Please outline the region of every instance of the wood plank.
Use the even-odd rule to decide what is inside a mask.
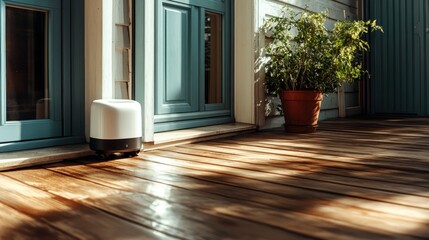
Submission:
[[[385,143],[391,144],[394,146],[406,146],[411,147],[415,144],[426,146],[428,145],[427,142],[428,139],[424,137],[417,134],[408,134],[404,136],[397,134],[389,134],[371,133],[363,131],[359,131],[353,130],[354,131],[345,130],[341,130],[333,131],[324,129],[324,130],[319,132],[315,135],[323,135],[332,137],[332,135],[339,135],[340,139],[353,140],[361,144],[369,144],[373,143],[378,144],[387,144]]]
[[[244,143],[260,143],[276,145],[287,149],[291,147],[297,148],[299,150],[301,146],[302,149],[311,151],[315,149],[322,153],[332,151],[339,152],[336,154],[353,154],[365,152],[367,153],[380,154],[380,149],[392,150],[390,154],[402,155],[409,158],[417,158],[422,156],[426,157],[428,152],[424,151],[426,142],[421,144],[414,141],[404,140],[397,137],[393,138],[393,144],[385,140],[376,143],[370,140],[362,139],[357,139],[352,137],[336,136],[329,135],[324,138],[314,136],[320,136],[324,133],[322,131],[311,136],[308,136],[304,139],[297,141],[296,139],[286,140],[277,135],[263,134],[244,139],[242,138],[234,138],[219,142],[238,140]],[[332,143],[332,138],[335,137],[336,141]],[[372,136],[368,136],[369,139],[373,139]],[[350,145],[350,149],[346,147]],[[384,156],[387,154],[383,152]]]
[[[320,129],[324,131],[333,131],[355,133],[359,134],[366,133],[377,134],[386,136],[393,135],[398,135],[412,137],[421,137],[428,138],[424,133],[429,131],[429,129],[427,126],[428,122],[427,120],[417,121],[419,120],[414,120],[398,122],[374,121],[361,121],[353,121],[353,123],[344,121],[331,121],[324,123],[320,124]]]
[[[351,118],[341,118],[333,119],[321,122],[322,126],[327,125],[336,125],[340,124],[342,126],[349,126],[350,129],[360,126],[365,128],[370,129],[375,126],[381,127],[386,126],[397,128],[398,127],[405,126],[409,127],[410,126],[419,126],[424,127],[428,129],[429,118],[413,117],[408,118],[404,117],[394,117],[386,116],[388,117],[378,116],[373,116],[369,117],[361,116],[363,117]]]
[[[320,123],[320,130],[313,134],[286,134],[281,130],[264,131],[221,140],[178,146],[141,154],[135,158],[116,159],[100,162],[91,157],[42,167],[0,173],[0,239],[27,239],[36,236],[57,239],[100,239],[123,238],[154,239],[426,239],[429,234],[429,151],[429,119],[379,119],[372,120],[359,119],[333,120]]]
[[[357,180],[364,179],[378,181],[382,183],[394,183],[429,188],[429,177],[427,174],[411,173],[404,171],[388,169],[384,169],[371,166],[367,166],[360,164],[349,163],[330,161],[325,161],[318,159],[304,158],[292,156],[281,156],[274,154],[249,151],[228,148],[225,154],[225,147],[219,147],[214,145],[200,144],[189,144],[181,146],[181,149],[196,149],[206,156],[205,151],[208,151],[207,155],[214,154],[218,157],[228,156],[230,160],[239,161],[249,161],[262,162],[270,166],[274,167],[278,166],[284,168],[305,170],[308,171],[322,171],[327,174],[333,175],[353,177],[357,178]],[[168,149],[174,151],[176,149]],[[268,159],[270,161],[264,161]]]
[[[143,166],[155,164],[155,166],[148,168],[161,169],[168,172],[173,171],[173,173],[186,173],[186,176],[194,178],[203,179],[212,182],[220,182],[224,184],[252,189],[266,193],[271,193],[282,196],[294,198],[297,192],[302,192],[300,193],[308,198],[299,197],[300,202],[305,199],[329,200],[338,197],[338,195],[325,192],[319,192],[301,188],[303,187],[285,186],[276,184],[272,184],[262,181],[256,179],[244,178],[237,176],[226,174],[227,178],[221,178],[223,177],[215,178],[211,177],[212,174],[195,167],[192,168],[162,163],[158,163],[157,161],[151,162],[151,158],[144,158],[149,162],[145,162],[137,164],[130,164],[130,162],[124,162],[120,160],[116,161],[116,163],[130,165],[133,167],[137,167],[141,169]],[[358,205],[360,198],[359,201],[352,202],[350,206]],[[377,209],[369,208],[373,211]],[[210,177],[204,177],[208,175]]]
[[[409,153],[421,151],[423,153],[428,154],[422,150],[426,149],[426,141],[422,141],[421,143],[417,143],[408,139],[404,139],[396,137],[392,143],[385,141],[374,142],[373,134],[366,137],[371,140],[363,139],[356,139],[355,134],[353,137],[341,135],[342,136],[335,136],[336,142],[331,141],[334,136],[329,135],[322,131],[321,131],[316,135],[308,136],[304,139],[297,140],[293,139],[288,140],[274,134],[260,133],[256,135],[246,138],[245,142],[255,141],[267,144],[280,145],[283,147],[302,147],[303,149],[308,148],[315,148],[325,150],[329,149],[337,152],[340,151],[346,153],[360,153],[364,152],[373,153],[379,151],[381,149],[392,150],[397,153],[403,153],[408,155],[408,157],[415,157],[415,155]],[[231,140],[237,139],[244,140],[243,138],[235,138]],[[327,136],[323,136],[324,133]]]
[[[192,157],[202,157],[203,160],[208,157],[217,163],[224,162],[230,162],[230,167],[236,165],[241,168],[247,166],[247,167],[258,171],[285,175],[298,178],[310,179],[318,181],[322,181],[346,185],[397,193],[425,197],[429,197],[429,187],[411,186],[407,184],[397,183],[387,183],[382,180],[371,180],[336,174],[334,175],[325,173],[323,168],[307,164],[305,166],[301,165],[292,166],[287,163],[281,163],[277,162],[273,164],[271,161],[267,161],[259,158],[246,157],[246,155],[236,157],[238,156],[226,153],[210,152],[193,148],[189,149],[181,147],[171,147],[168,151],[182,154],[192,155]]]
[[[181,189],[175,189],[171,189],[170,201],[179,202],[192,208],[199,209],[204,209],[205,212],[217,215],[221,214],[231,216],[272,227],[277,227],[289,231],[298,233],[310,237],[334,237],[338,239],[350,239],[350,231],[354,236],[384,238],[389,235],[388,233],[378,230],[359,227],[355,225],[351,226],[346,223],[323,218],[297,212],[287,212],[269,208],[255,204],[247,204],[242,201],[237,201],[229,198],[227,199],[223,198],[219,201],[219,196],[212,196],[205,194],[201,197],[197,197],[196,192],[200,189],[194,185],[190,190],[180,194]],[[84,168],[79,168],[73,165],[73,168],[68,167],[62,170],[66,171],[70,174],[114,188],[120,188],[126,191],[143,191],[151,181],[147,179],[147,175],[145,173],[142,178],[136,177],[131,181],[120,181],[117,179],[123,179],[123,174],[119,175],[113,175],[95,168],[91,171],[92,175],[87,173]],[[339,224],[334,228],[343,229],[335,233],[322,231],[314,232],[318,227],[320,229]],[[309,228],[301,228],[305,225],[309,225]],[[134,167],[130,172],[137,172]],[[421,225],[414,223],[414,226]],[[98,169],[100,164],[96,164]],[[93,171],[98,171],[95,175]],[[131,175],[127,175],[128,180]],[[180,181],[175,178],[175,182]],[[137,190],[136,185],[140,186]]]
[[[360,147],[349,146],[340,144],[336,147],[330,149],[320,142],[318,145],[303,147],[294,146],[293,142],[290,147],[288,142],[277,142],[272,139],[253,141],[244,141],[241,139],[233,139],[207,143],[206,145],[213,145],[230,149],[244,150],[266,154],[274,153],[280,156],[289,157],[291,156],[303,158],[302,157],[326,161],[353,163],[363,165],[370,165],[374,167],[379,167],[387,169],[391,169],[404,170],[408,172],[412,171],[426,176],[429,171],[429,162],[428,160],[429,154],[423,150],[415,151],[410,151],[404,154],[397,150],[393,149],[389,150],[381,146],[379,149],[386,149],[386,151],[375,150],[372,152],[366,152],[363,150],[356,152],[341,149],[353,148],[360,149]]]
[[[42,236],[46,239],[76,239],[66,233],[59,230],[53,227],[47,222],[40,221],[40,219],[30,217],[6,205],[0,203],[0,218],[1,222],[0,229],[0,239],[34,239],[35,237]]]
[[[307,158],[318,159],[329,161],[362,164],[386,168],[396,169],[410,171],[422,172],[426,172],[429,166],[426,162],[416,161],[395,161],[394,159],[379,155],[377,159],[373,159],[369,158],[364,155],[358,156],[347,156],[336,154],[338,155],[332,154],[315,152],[299,151],[299,149],[277,148],[270,148],[268,149],[263,146],[259,146],[258,143],[252,143],[250,142],[246,145],[232,145],[232,140],[226,140],[221,143],[217,142],[208,142],[207,145],[216,145],[225,147],[226,149],[231,148],[243,150],[248,151],[267,153],[267,152],[286,156],[291,156]]]
[[[152,219],[144,215],[145,212],[151,204],[147,201],[135,202],[132,197],[118,190],[108,188],[62,174],[43,169],[31,169],[21,171],[18,173],[4,173],[4,174],[34,187],[50,193],[54,195],[69,199],[96,208],[100,209],[111,214],[128,220],[134,222],[139,225],[170,235],[181,236],[176,229],[165,226],[154,218]],[[61,184],[52,184],[52,182],[61,182]],[[144,206],[140,203],[148,203]]]
[[[147,153],[151,157],[144,156],[140,158],[166,164],[173,164],[190,168],[195,167],[209,171],[259,180],[279,184],[303,188],[347,196],[350,196],[378,201],[388,202],[414,207],[419,207],[425,209],[429,209],[429,199],[425,197],[407,195],[371,189],[336,184],[334,183],[308,179],[303,178],[299,179],[292,177],[300,174],[296,171],[292,171],[288,174],[286,169],[276,169],[275,172],[264,172],[249,164],[241,163],[237,166],[236,162],[230,162],[210,157],[189,156],[185,154],[171,153],[164,151],[158,151],[155,153]],[[401,195],[407,200],[401,200]],[[194,163],[206,163],[203,165]]]
[[[300,191],[289,191],[291,197],[279,200],[277,195],[273,195],[267,196],[267,192],[264,192],[265,196],[258,196],[257,192],[249,192],[249,189],[239,189],[223,190],[226,188],[232,188],[228,186],[212,186],[220,184],[213,184],[213,180],[211,180],[207,187],[202,186],[200,182],[198,185],[198,189],[214,189],[214,194],[226,193],[224,194],[229,197],[234,196],[240,199],[242,205],[247,205],[244,201],[255,200],[273,207],[287,210],[302,211],[308,214],[314,214],[319,217],[328,218],[333,218],[339,221],[345,221],[344,217],[349,221],[352,219],[355,224],[365,222],[368,226],[365,228],[372,228],[372,226],[382,226],[383,222],[387,221],[391,223],[399,220],[399,225],[403,227],[407,226],[405,218],[400,220],[387,214],[382,214],[377,210],[376,214],[361,210],[353,210],[355,203],[351,203],[349,206],[345,207],[340,203],[336,202],[332,205],[332,197],[327,201],[323,203],[323,197],[317,196],[317,194],[309,197],[309,201],[302,198],[294,199],[297,197],[294,195]],[[127,173],[123,170],[127,169],[128,174],[134,176],[140,176],[147,179],[148,173],[146,172],[151,172],[151,169],[141,170],[142,162],[138,165],[140,170],[136,170],[135,166],[129,166],[128,169],[123,167],[118,166],[121,170],[120,173]],[[176,184],[183,183],[177,187],[193,189],[194,184],[190,184],[191,187],[185,185],[182,179],[168,182],[168,177],[166,181],[157,177],[157,181],[160,181],[166,184]],[[375,223],[373,222],[374,218],[363,221],[361,215],[368,216],[368,214],[373,216],[379,216],[375,219],[383,219],[383,221]],[[407,210],[404,211],[400,205],[399,208],[390,208],[389,212],[397,211],[408,212],[403,216],[414,216],[415,214],[411,213]],[[95,166],[112,171],[112,167],[107,167],[114,163],[110,162],[108,163],[103,163],[101,167],[99,162]],[[298,209],[298,206],[320,206],[321,210],[316,207],[307,212],[306,211],[310,209]],[[377,203],[373,203],[367,202],[366,205],[371,206],[375,205],[375,209],[381,209],[386,208]],[[428,215],[422,217],[426,220],[418,221],[418,224],[412,223],[416,226],[422,224],[426,224],[427,216]],[[242,179],[238,179],[239,183],[242,187],[247,186],[246,181]],[[189,174],[189,169],[184,170],[178,170],[177,172],[185,173]],[[152,169],[158,168],[165,170],[165,167],[155,166]],[[345,216],[338,216],[340,212],[346,212]],[[304,190],[300,193],[303,194],[308,195]],[[283,193],[282,189],[275,190]],[[251,183],[250,186],[258,184]],[[414,218],[410,221],[415,222]],[[204,173],[200,173],[200,175],[204,175]],[[359,204],[363,204],[361,200]],[[115,161],[116,164],[119,161]]]
[[[76,238],[87,239],[130,238],[170,239],[173,239],[163,234],[154,232],[116,217],[94,208],[57,196],[27,185],[6,176],[2,173],[0,176],[0,191],[8,194],[0,194],[0,202],[7,206],[33,218],[39,219],[44,223],[48,224]],[[127,231],[120,231],[123,229],[127,229]]]
[[[216,200],[216,196],[205,195],[207,194],[201,195],[189,190],[185,191],[181,188],[171,188],[171,186],[163,186],[158,180],[154,179],[151,181],[144,178],[136,178],[132,176],[119,173],[120,174],[113,174],[105,169],[91,168],[93,169],[83,168],[75,165],[71,167],[67,165],[59,171],[63,173],[98,184],[123,191],[154,195],[156,197],[170,202],[174,202],[190,208],[196,211],[203,211],[203,212],[218,216],[210,210],[217,206],[221,206],[225,204],[225,202]],[[252,236],[258,236],[267,231],[273,233],[273,239],[278,235],[275,229],[273,231],[272,227],[264,223],[259,223],[263,225],[253,225],[248,226],[250,230],[246,230],[246,233],[243,233],[244,238],[248,239],[247,235]],[[280,235],[280,239],[284,239],[284,236],[288,236],[300,238],[296,233],[282,230]],[[230,220],[220,221],[228,224],[232,222],[238,226],[240,226],[241,221],[238,219]],[[158,177],[158,173],[152,169],[152,174]],[[238,207],[241,203],[235,201],[234,205]],[[167,191],[167,196],[162,192]],[[233,204],[229,202],[228,204]]]
[[[287,236],[292,238],[298,238],[297,235],[271,228],[258,225],[226,216],[214,216],[198,210],[198,208],[189,208],[185,206],[174,203],[168,198],[169,186],[150,182],[146,193],[135,193],[131,191],[124,191],[120,189],[108,187],[93,182],[80,179],[78,175],[64,175],[65,171],[60,167],[56,167],[52,170],[38,169],[22,171],[19,175],[15,174],[10,174],[16,178],[33,186],[49,192],[102,210],[109,213],[163,233],[182,239],[219,239],[223,237],[228,237],[236,239],[248,239],[254,237],[262,238],[265,231],[269,231],[272,239],[283,239]],[[80,166],[73,169],[81,169],[86,175],[98,173],[91,168]],[[58,180],[64,184],[58,185],[52,185],[51,182],[57,182]],[[228,236],[225,236],[225,232],[221,229],[228,229]],[[64,167],[69,168],[69,164],[65,164]],[[166,195],[161,195],[164,190]],[[123,181],[128,178],[120,178]],[[235,225],[230,225],[232,221]]]

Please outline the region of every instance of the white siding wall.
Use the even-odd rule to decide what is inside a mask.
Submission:
[[[357,0],[258,0],[258,9],[254,10],[258,13],[259,18],[257,21],[258,27],[262,26],[264,19],[268,18],[271,16],[277,16],[280,12],[283,6],[287,6],[297,11],[303,11],[307,9],[310,11],[319,12],[328,9],[330,17],[328,21],[328,28],[332,28],[336,20],[347,18],[349,19],[353,19],[357,18]],[[322,104],[322,111],[320,116],[320,120],[337,117],[339,116],[339,102],[337,93],[330,93],[324,100]],[[263,111],[268,117],[265,124],[260,124],[266,127],[276,127],[283,122],[283,120],[272,116],[278,115],[278,111],[275,109],[280,100],[276,99],[268,98],[267,105],[265,105],[265,109],[259,109],[259,113],[260,115]],[[340,102],[344,102],[346,108],[354,108],[359,105],[359,99],[358,84],[354,84],[351,86],[345,86],[343,99],[340,96]],[[257,39],[257,48],[255,52],[259,54],[263,53],[263,49],[265,45],[265,38],[260,35]],[[262,71],[260,71],[258,78],[262,78]]]
[[[131,36],[132,28],[132,16],[131,12],[132,6],[132,0],[113,0],[113,17],[114,21],[113,38],[114,45],[113,62],[114,93],[114,97],[118,99],[130,99],[131,97],[132,64],[132,54],[131,50],[132,46],[132,40]]]

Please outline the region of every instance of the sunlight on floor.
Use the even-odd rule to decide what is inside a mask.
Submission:
[[[163,199],[169,199],[170,197],[171,191],[171,187],[167,185],[159,183],[150,183],[147,187],[146,191],[147,193]]]
[[[5,164],[9,161],[11,161],[22,162],[27,160],[30,158],[7,158],[5,159],[1,159],[1,161]]]
[[[422,229],[427,229],[427,224],[429,221],[429,211],[423,211],[420,209],[395,204],[366,200],[361,200],[353,198],[342,198],[330,201],[327,205],[315,206],[308,211],[315,212],[325,215],[323,216],[359,225],[370,226],[375,228],[394,232],[400,234],[405,234]],[[386,199],[386,202],[413,202],[414,196],[398,196],[392,198]],[[343,211],[339,210],[343,204],[350,206],[347,211]]]
[[[166,214],[171,206],[168,202],[163,200],[158,199],[153,202],[152,203],[149,207],[150,209],[154,211],[155,216],[162,217]]]

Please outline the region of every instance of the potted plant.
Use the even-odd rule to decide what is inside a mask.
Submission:
[[[278,17],[272,17],[266,20],[263,27],[270,41],[266,47],[266,85],[267,93],[280,96],[285,122],[286,131],[295,132],[312,132],[316,130],[323,94],[334,92],[345,82],[350,82],[359,77],[363,71],[361,63],[357,59],[357,54],[368,50],[369,45],[362,37],[370,30],[383,30],[375,21],[349,20],[337,21],[331,32],[326,28],[326,22],[328,15],[326,11],[319,13],[311,13],[306,11],[297,13],[285,7]]]

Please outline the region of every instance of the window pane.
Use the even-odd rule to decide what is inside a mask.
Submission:
[[[205,15],[205,103],[208,104],[222,103],[222,77],[223,73],[222,66],[222,15],[215,13],[207,12]]]
[[[41,119],[49,118],[49,90],[47,68],[47,13],[42,11],[27,9],[11,6],[6,6],[6,82],[7,112],[7,121]]]

